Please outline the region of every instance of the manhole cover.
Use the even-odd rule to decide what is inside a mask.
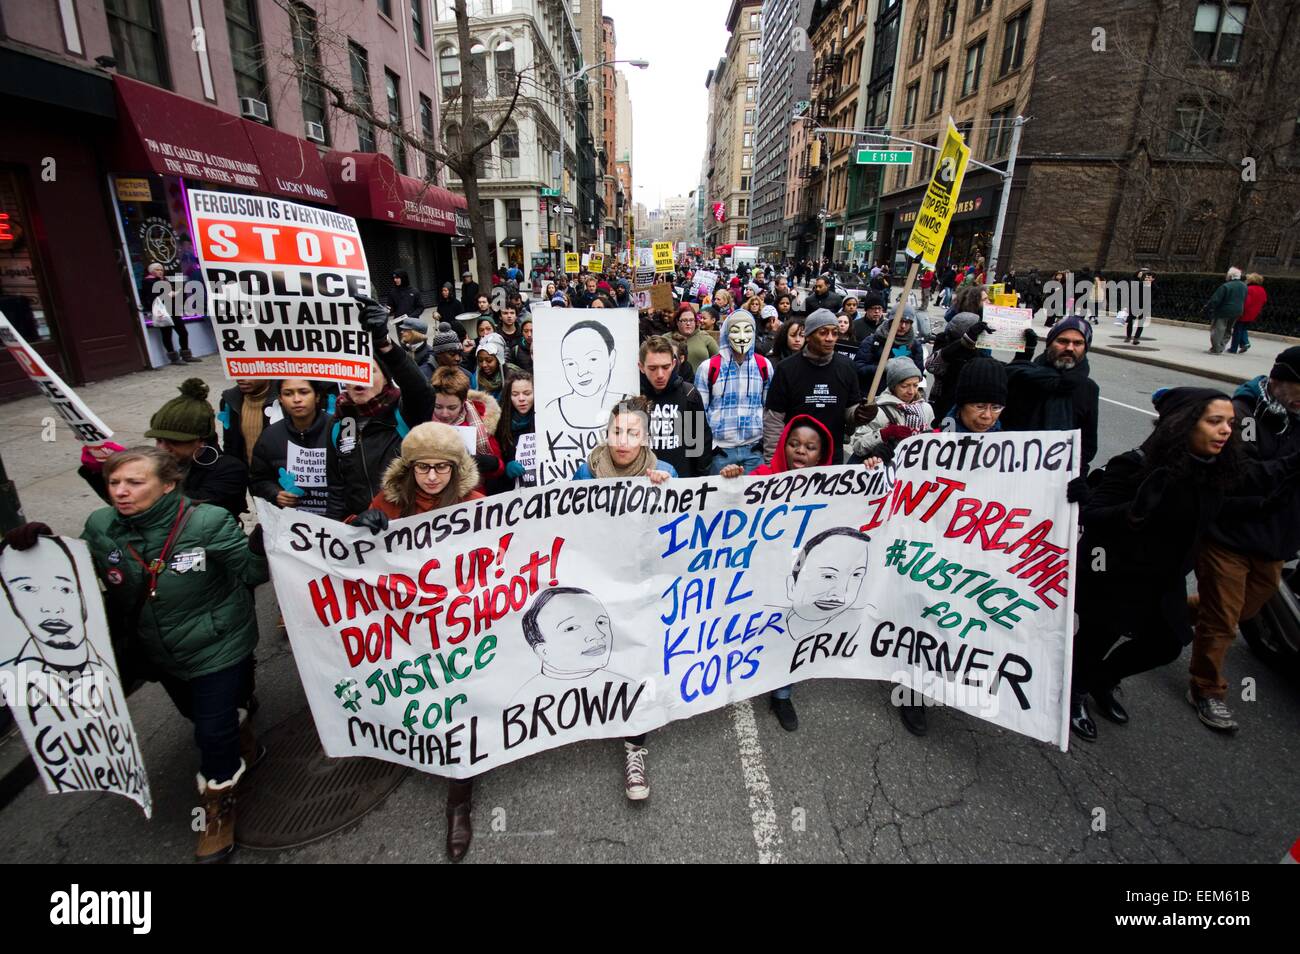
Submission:
[[[267,748],[267,754],[241,787],[238,803],[236,839],[241,846],[254,849],[282,849],[304,845],[328,836],[357,821],[386,798],[409,772],[408,768],[380,760],[361,758],[333,759],[324,755],[309,708],[303,710],[268,731],[260,740]]]

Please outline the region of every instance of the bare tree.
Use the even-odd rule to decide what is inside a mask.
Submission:
[[[1252,252],[1247,241],[1267,233],[1278,234],[1300,221],[1300,154],[1296,144],[1297,114],[1296,88],[1300,88],[1300,66],[1296,38],[1300,33],[1300,0],[1259,0],[1249,6],[1241,32],[1236,32],[1235,4],[1220,6],[1222,31],[1197,43],[1188,20],[1189,5],[1156,0],[1150,34],[1125,43],[1129,31],[1114,30],[1120,55],[1142,80],[1134,148],[1120,164],[1129,183],[1141,197],[1141,209],[1130,224],[1130,248],[1136,248],[1137,235],[1145,222],[1202,229],[1211,236],[1211,255],[1216,271],[1247,262]]]
[[[515,113],[522,95],[551,94],[532,77],[533,67],[517,68],[508,93],[498,88],[498,97],[489,100],[483,95],[486,81],[473,63],[469,17],[465,0],[455,0],[460,88],[443,94],[442,105],[445,112],[460,111],[459,136],[450,142],[436,129],[431,140],[407,128],[400,118],[390,117],[385,109],[376,108],[368,90],[354,90],[349,67],[351,55],[347,31],[289,0],[274,0],[288,16],[295,35],[315,35],[316,47],[295,45],[279,53],[281,71],[304,88],[324,91],[329,108],[385,133],[392,142],[417,151],[426,157],[423,181],[426,187],[436,185],[436,163],[443,164],[460,179],[465,196],[480,286],[489,289],[497,251],[490,246],[480,203],[479,180],[495,143]]]

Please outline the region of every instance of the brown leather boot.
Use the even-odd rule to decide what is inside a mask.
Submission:
[[[202,810],[202,827],[195,855],[196,863],[222,862],[234,852],[236,788],[246,768],[241,760],[240,768],[229,781],[218,783],[209,782],[201,773],[197,776]]]
[[[467,854],[472,840],[471,803],[473,784],[472,780],[453,780],[449,784],[446,813],[448,822],[447,835],[447,852],[451,861],[458,862]]]

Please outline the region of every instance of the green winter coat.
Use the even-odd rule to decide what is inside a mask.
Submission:
[[[142,514],[124,517],[111,507],[101,509],[89,516],[81,537],[89,546],[99,579],[104,583],[107,614],[118,646],[128,645],[156,667],[185,681],[231,667],[251,655],[259,638],[251,588],[269,580],[267,560],[251,552],[247,538],[229,512],[213,505],[185,503],[193,512],[171,548],[166,568],[159,574],[156,598],[140,600],[148,585],[148,574],[127,548],[131,546],[146,563],[159,557],[176,517],[183,494],[174,489]]]
[[[1245,305],[1247,286],[1242,280],[1229,280],[1221,284],[1204,307],[1204,312],[1208,320],[1212,322],[1217,320],[1234,321],[1241,316]]]

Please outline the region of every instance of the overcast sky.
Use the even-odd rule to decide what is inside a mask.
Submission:
[[[661,197],[685,196],[698,187],[701,163],[707,146],[707,91],[704,84],[707,73],[724,53],[728,35],[725,24],[729,0],[673,0],[669,3],[651,3],[644,0],[604,0],[603,13],[614,20],[618,59],[647,59],[651,65],[644,71],[623,63],[617,67],[626,75],[633,112],[633,202],[643,202],[648,210],[658,207]]]

